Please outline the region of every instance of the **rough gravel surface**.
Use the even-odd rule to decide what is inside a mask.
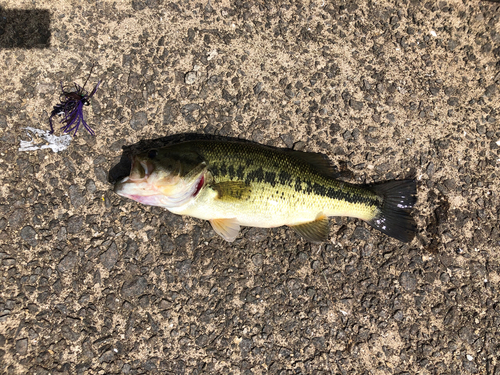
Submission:
[[[254,1],[32,1],[3,0],[3,10],[44,9],[28,18],[50,16],[49,31],[22,32],[25,22],[12,11],[0,19],[0,373],[10,374],[265,374],[500,374],[500,112],[500,4],[486,1]],[[402,244],[353,219],[331,218],[330,242],[321,245],[308,243],[286,228],[264,229],[246,228],[232,245],[215,235],[208,223],[123,199],[112,192],[113,169],[122,157],[122,147],[148,140],[191,133],[240,138],[274,146],[326,153],[348,181],[362,183],[416,177],[419,201],[414,213],[420,232],[411,244]],[[20,142],[30,140],[26,127],[49,130],[48,116],[60,97],[60,85],[83,84],[95,64],[86,88],[90,91],[100,78],[102,84],[84,113],[97,134],[93,138],[82,129],[65,150],[55,153],[49,148],[19,152]],[[47,142],[31,134],[40,146]]]

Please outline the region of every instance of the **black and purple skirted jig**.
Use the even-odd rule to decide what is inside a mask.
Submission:
[[[95,135],[95,133],[91,127],[85,122],[83,111],[83,105],[87,106],[90,104],[90,100],[97,90],[101,81],[98,82],[89,95],[85,89],[85,86],[92,72],[93,66],[89,75],[82,88],[75,83],[75,87],[76,91],[65,91],[61,81],[61,87],[62,93],[60,97],[60,103],[54,106],[49,119],[51,129],[50,134],[54,133],[52,118],[57,115],[62,115],[63,117],[60,122],[64,124],[61,128],[65,134],[72,132],[74,130],[73,136],[75,137],[81,123],[82,123],[84,127],[91,135]]]

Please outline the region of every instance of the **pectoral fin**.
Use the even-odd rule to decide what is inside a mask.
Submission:
[[[235,218],[229,219],[214,219],[210,220],[211,225],[215,232],[225,239],[225,240],[229,242],[233,242],[236,238],[239,232],[240,228],[239,224]]]
[[[305,238],[306,240],[314,242],[323,242],[327,240],[329,232],[328,216],[320,214],[315,221],[293,226],[290,226],[294,231]]]

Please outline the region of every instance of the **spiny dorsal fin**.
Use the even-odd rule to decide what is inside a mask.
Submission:
[[[212,189],[216,191],[218,194],[216,199],[227,201],[242,200],[247,200],[251,194],[251,190],[250,186],[246,184],[242,181],[228,181],[224,182],[215,183],[211,184]]]
[[[338,175],[338,171],[329,158],[325,155],[321,153],[304,152],[300,151],[286,149],[285,152],[288,153],[295,158],[309,164],[319,173],[328,176],[334,176]]]
[[[329,232],[328,218],[326,215],[320,214],[315,221],[293,226],[290,226],[294,231],[305,238],[306,240],[314,242],[323,242],[327,240]]]
[[[233,242],[236,238],[240,230],[240,226],[235,217],[228,219],[214,219],[210,220],[211,225],[215,232],[225,239],[225,240],[229,242]]]

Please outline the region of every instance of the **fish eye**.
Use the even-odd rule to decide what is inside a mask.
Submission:
[[[157,158],[156,157],[158,153],[157,150],[150,150],[148,154],[148,157],[151,159]]]

